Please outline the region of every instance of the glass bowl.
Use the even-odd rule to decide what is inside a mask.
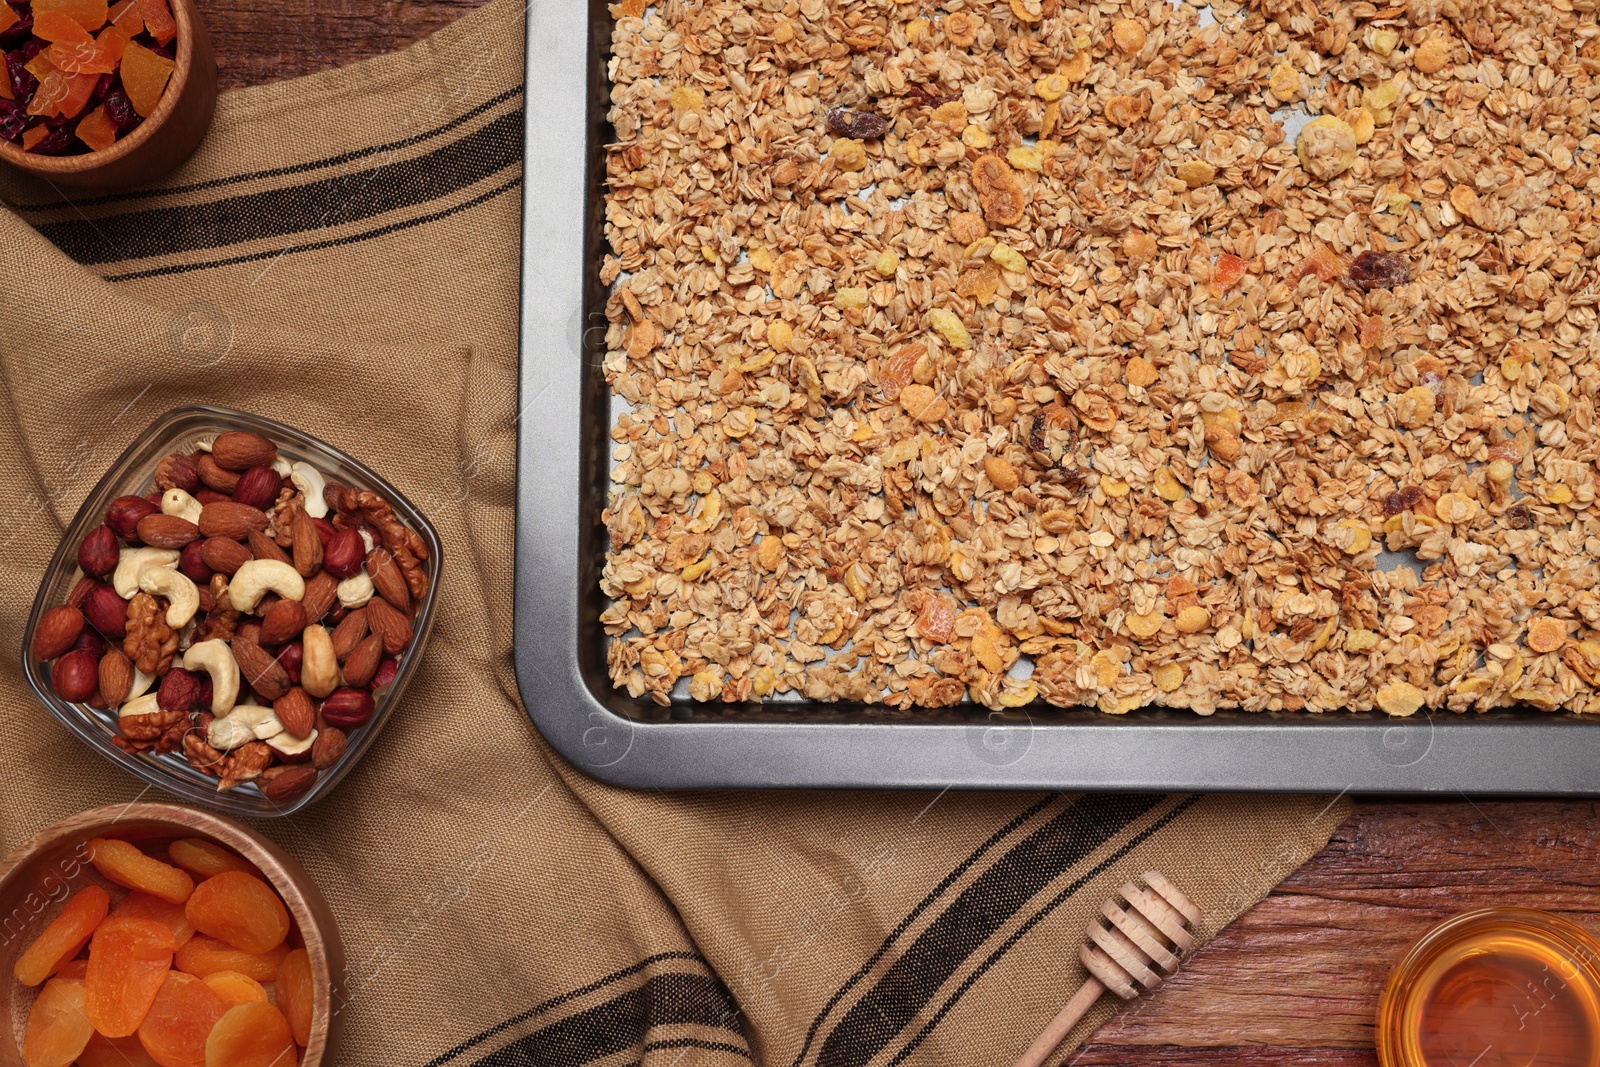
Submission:
[[[421,659],[432,627],[441,571],[441,547],[437,533],[425,517],[391,485],[361,463],[302,431],[260,416],[218,407],[195,405],[174,409],[161,416],[117,459],[89,495],[68,528],[43,577],[21,643],[23,673],[38,699],[72,732],[107,759],[151,785],[192,802],[240,816],[275,817],[292,814],[328,793],[365,753],[392,714]],[[287,460],[309,462],[333,482],[377,493],[391,504],[397,517],[425,540],[429,590],[415,608],[412,644],[400,655],[394,680],[386,691],[374,695],[374,714],[366,724],[349,732],[348,747],[337,763],[319,773],[311,789],[293,800],[281,802],[267,798],[252,782],[226,792],[217,790],[217,780],[191,768],[181,753],[129,753],[113,744],[117,730],[117,709],[98,709],[61,700],[51,685],[49,663],[32,656],[33,634],[43,613],[64,602],[82,574],[77,565],[77,548],[89,531],[102,522],[108,505],[119,496],[150,492],[157,463],[171,452],[193,450],[197,441],[231,430],[251,431],[272,439]]]

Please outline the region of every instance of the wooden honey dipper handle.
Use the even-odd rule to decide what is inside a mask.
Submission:
[[[1142,876],[1143,886],[1128,881],[1119,889],[1119,897],[1108,901],[1100,912],[1109,925],[1091,921],[1088,931],[1089,943],[1080,948],[1080,958],[1091,975],[1016,1062],[1014,1067],[1040,1067],[1107,988],[1128,1000],[1138,995],[1141,986],[1152,991],[1177,968],[1180,957],[1195,945],[1191,929],[1200,919],[1199,909],[1161,873],[1147,870]]]

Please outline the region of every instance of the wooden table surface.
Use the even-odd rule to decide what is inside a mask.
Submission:
[[[1363,800],[1318,856],[1196,954],[1158,995],[1123,1012],[1066,1062],[1083,1067],[1134,1064],[1172,1067],[1252,1067],[1292,1062],[1303,1067],[1352,1067],[1377,1063],[1372,1048],[1372,1018],[1381,982],[1406,945],[1434,922],[1467,907],[1512,903],[1551,909],[1599,930],[1600,824],[1593,802],[1472,801],[1464,797],[1451,800]],[[477,6],[478,0],[200,0],[218,53],[222,86],[232,88],[292,77],[405,47]]]

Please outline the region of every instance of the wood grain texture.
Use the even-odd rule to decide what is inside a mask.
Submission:
[[[1432,923],[1465,908],[1496,903],[1550,908],[1600,932],[1600,811],[1590,802],[1491,802],[1490,801],[1363,800],[1324,851],[1201,950],[1155,996],[1137,1001],[1064,1062],[1086,1067],[1137,1065],[1168,1067],[1370,1067],[1377,1062],[1372,1049],[1372,1019],[1381,982],[1404,949]],[[406,47],[477,6],[483,0],[415,0],[377,4],[347,0],[203,0],[202,8],[217,49],[222,86],[228,89],[298,76]]]
[[[1195,953],[1157,994],[1131,1005],[1066,1062],[1085,1067],[1113,1064],[1238,1067],[1290,1062],[1309,1067],[1348,1067],[1373,1063],[1373,1018],[1382,984],[1404,950],[1433,923],[1462,910],[1496,904],[1550,909],[1600,934],[1600,822],[1593,802],[1475,801],[1462,798],[1451,801],[1415,800],[1360,801],[1326,848],[1255,907]]]
[[[217,53],[220,86],[225,90],[295,77],[401,49],[429,35],[481,4],[484,0],[388,0],[384,2],[345,0],[201,0],[201,9]]]

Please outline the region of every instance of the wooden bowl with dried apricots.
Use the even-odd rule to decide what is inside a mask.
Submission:
[[[211,125],[218,91],[216,65],[208,35],[192,0],[21,0],[0,4],[0,51],[9,52],[13,62],[0,66],[0,160],[61,188],[112,192],[148,183],[178,167],[195,151]]]
[[[311,1067],[332,1062],[339,1031],[345,956],[331,909],[304,869],[271,841],[223,817],[178,805],[136,803],[95,809],[60,821],[28,841],[0,863],[0,988],[9,1031],[0,1041],[0,1067],[127,1067],[129,1063],[203,1064],[209,1067]]]

